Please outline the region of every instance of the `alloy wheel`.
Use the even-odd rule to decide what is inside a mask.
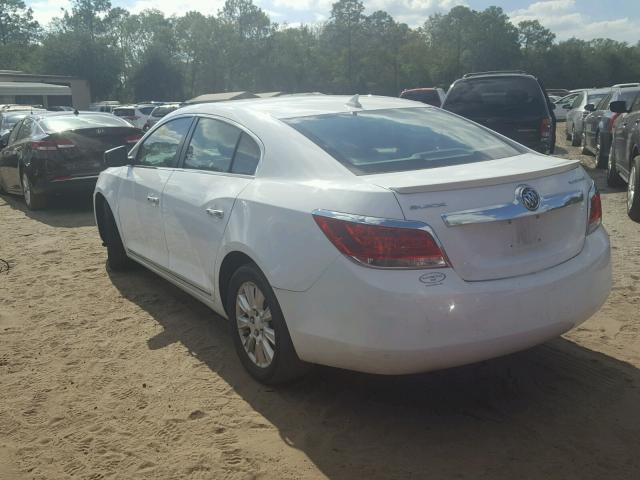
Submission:
[[[269,367],[273,361],[276,345],[275,331],[272,324],[271,311],[264,294],[254,282],[245,282],[240,287],[236,295],[236,321],[238,333],[245,351],[252,362],[257,366],[263,368]]]
[[[627,210],[630,211],[633,205],[636,187],[636,169],[635,164],[631,170],[628,184],[627,197]]]

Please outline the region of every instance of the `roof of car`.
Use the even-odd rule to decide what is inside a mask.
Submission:
[[[76,111],[45,111],[39,112],[34,112],[33,117],[37,120],[54,117],[67,116],[76,116]],[[89,115],[96,116],[96,115],[108,117],[114,117],[114,116],[106,112],[90,111],[78,111],[77,116]]]
[[[393,97],[363,95],[357,98],[361,108],[351,106],[347,104],[354,96],[310,95],[311,96],[288,97],[278,97],[266,99],[250,99],[188,105],[177,110],[174,114],[197,113],[203,113],[216,114],[227,117],[254,116],[269,116],[278,119],[345,112],[373,110],[391,108],[414,107],[430,108],[424,103]]]
[[[504,71],[495,71],[477,72],[473,72],[463,75],[462,79],[466,80],[478,78],[497,77],[505,77],[514,76],[518,77],[523,76],[534,78],[536,77],[524,71],[516,70],[506,70]]]

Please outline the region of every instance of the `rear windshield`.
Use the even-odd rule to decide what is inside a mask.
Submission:
[[[469,118],[502,118],[539,117],[547,116],[546,100],[536,80],[526,77],[505,77],[503,78],[481,78],[456,82],[448,93],[443,106],[447,110]]]
[[[132,108],[118,108],[113,110],[113,114],[116,116],[121,117],[131,117],[135,116],[135,110]]]
[[[168,106],[166,107],[157,107],[153,110],[152,115],[152,117],[157,118],[161,118],[172,112],[176,110],[178,108],[175,106]]]
[[[142,114],[146,115],[150,115],[152,111],[153,111],[155,107],[153,106],[150,106],[146,107],[140,107],[139,110]]]
[[[439,94],[435,91],[422,91],[419,90],[415,91],[406,91],[401,94],[401,98],[417,101],[439,107],[441,104]]]
[[[130,125],[122,120],[110,115],[95,115],[90,114],[77,116],[73,115],[57,116],[48,117],[43,119],[40,124],[45,131],[50,133],[71,130],[90,128],[113,127],[130,127]]]
[[[508,143],[482,127],[434,108],[422,108],[418,107],[329,114],[323,115],[285,119],[286,123],[307,137],[357,175],[426,169],[491,160],[522,154],[526,151],[512,143]]]

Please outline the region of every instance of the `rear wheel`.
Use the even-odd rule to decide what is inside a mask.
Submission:
[[[568,142],[571,138],[570,132],[569,130],[569,126],[567,122],[565,125],[565,138]]]
[[[227,298],[227,312],[230,320],[234,345],[237,353],[244,367],[259,382],[267,384],[276,384],[286,382],[302,376],[307,371],[307,365],[299,360],[294,348],[281,310],[274,293],[265,277],[254,264],[248,264],[239,268],[233,275],[230,281]]]
[[[589,155],[591,152],[588,150],[587,145],[587,141],[586,132],[583,132],[581,136],[581,153],[585,155]]]
[[[135,263],[126,255],[126,251],[123,244],[113,214],[105,200],[102,207],[104,215],[102,217],[104,232],[104,239],[107,250],[107,263],[110,270],[115,271],[125,271],[130,269]]]
[[[22,190],[26,205],[29,210],[36,210],[44,208],[46,205],[46,197],[33,191],[32,184],[27,173],[23,171],[21,177]]]
[[[640,156],[636,156],[633,161],[629,178],[627,194],[627,212],[630,218],[636,222],[640,222],[640,194],[638,194],[638,188],[640,185]]]
[[[607,175],[606,177],[607,185],[611,187],[618,188],[623,187],[624,183],[621,177],[619,176],[613,155],[613,144],[610,148],[607,165]]]
[[[598,131],[596,134],[595,156],[596,162],[596,168],[602,169],[607,166],[607,160],[602,149],[602,140],[601,136]]]

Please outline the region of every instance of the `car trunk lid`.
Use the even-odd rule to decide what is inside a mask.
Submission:
[[[530,154],[502,159],[426,170],[364,176],[365,181],[390,189],[394,192],[406,219],[424,222],[430,225],[443,245],[453,267],[462,278],[468,281],[480,281],[512,277],[529,274],[554,266],[570,259],[580,252],[584,244],[588,211],[587,200],[591,181],[577,162]],[[539,207],[533,211],[528,210],[519,196],[526,185],[539,193]]]

